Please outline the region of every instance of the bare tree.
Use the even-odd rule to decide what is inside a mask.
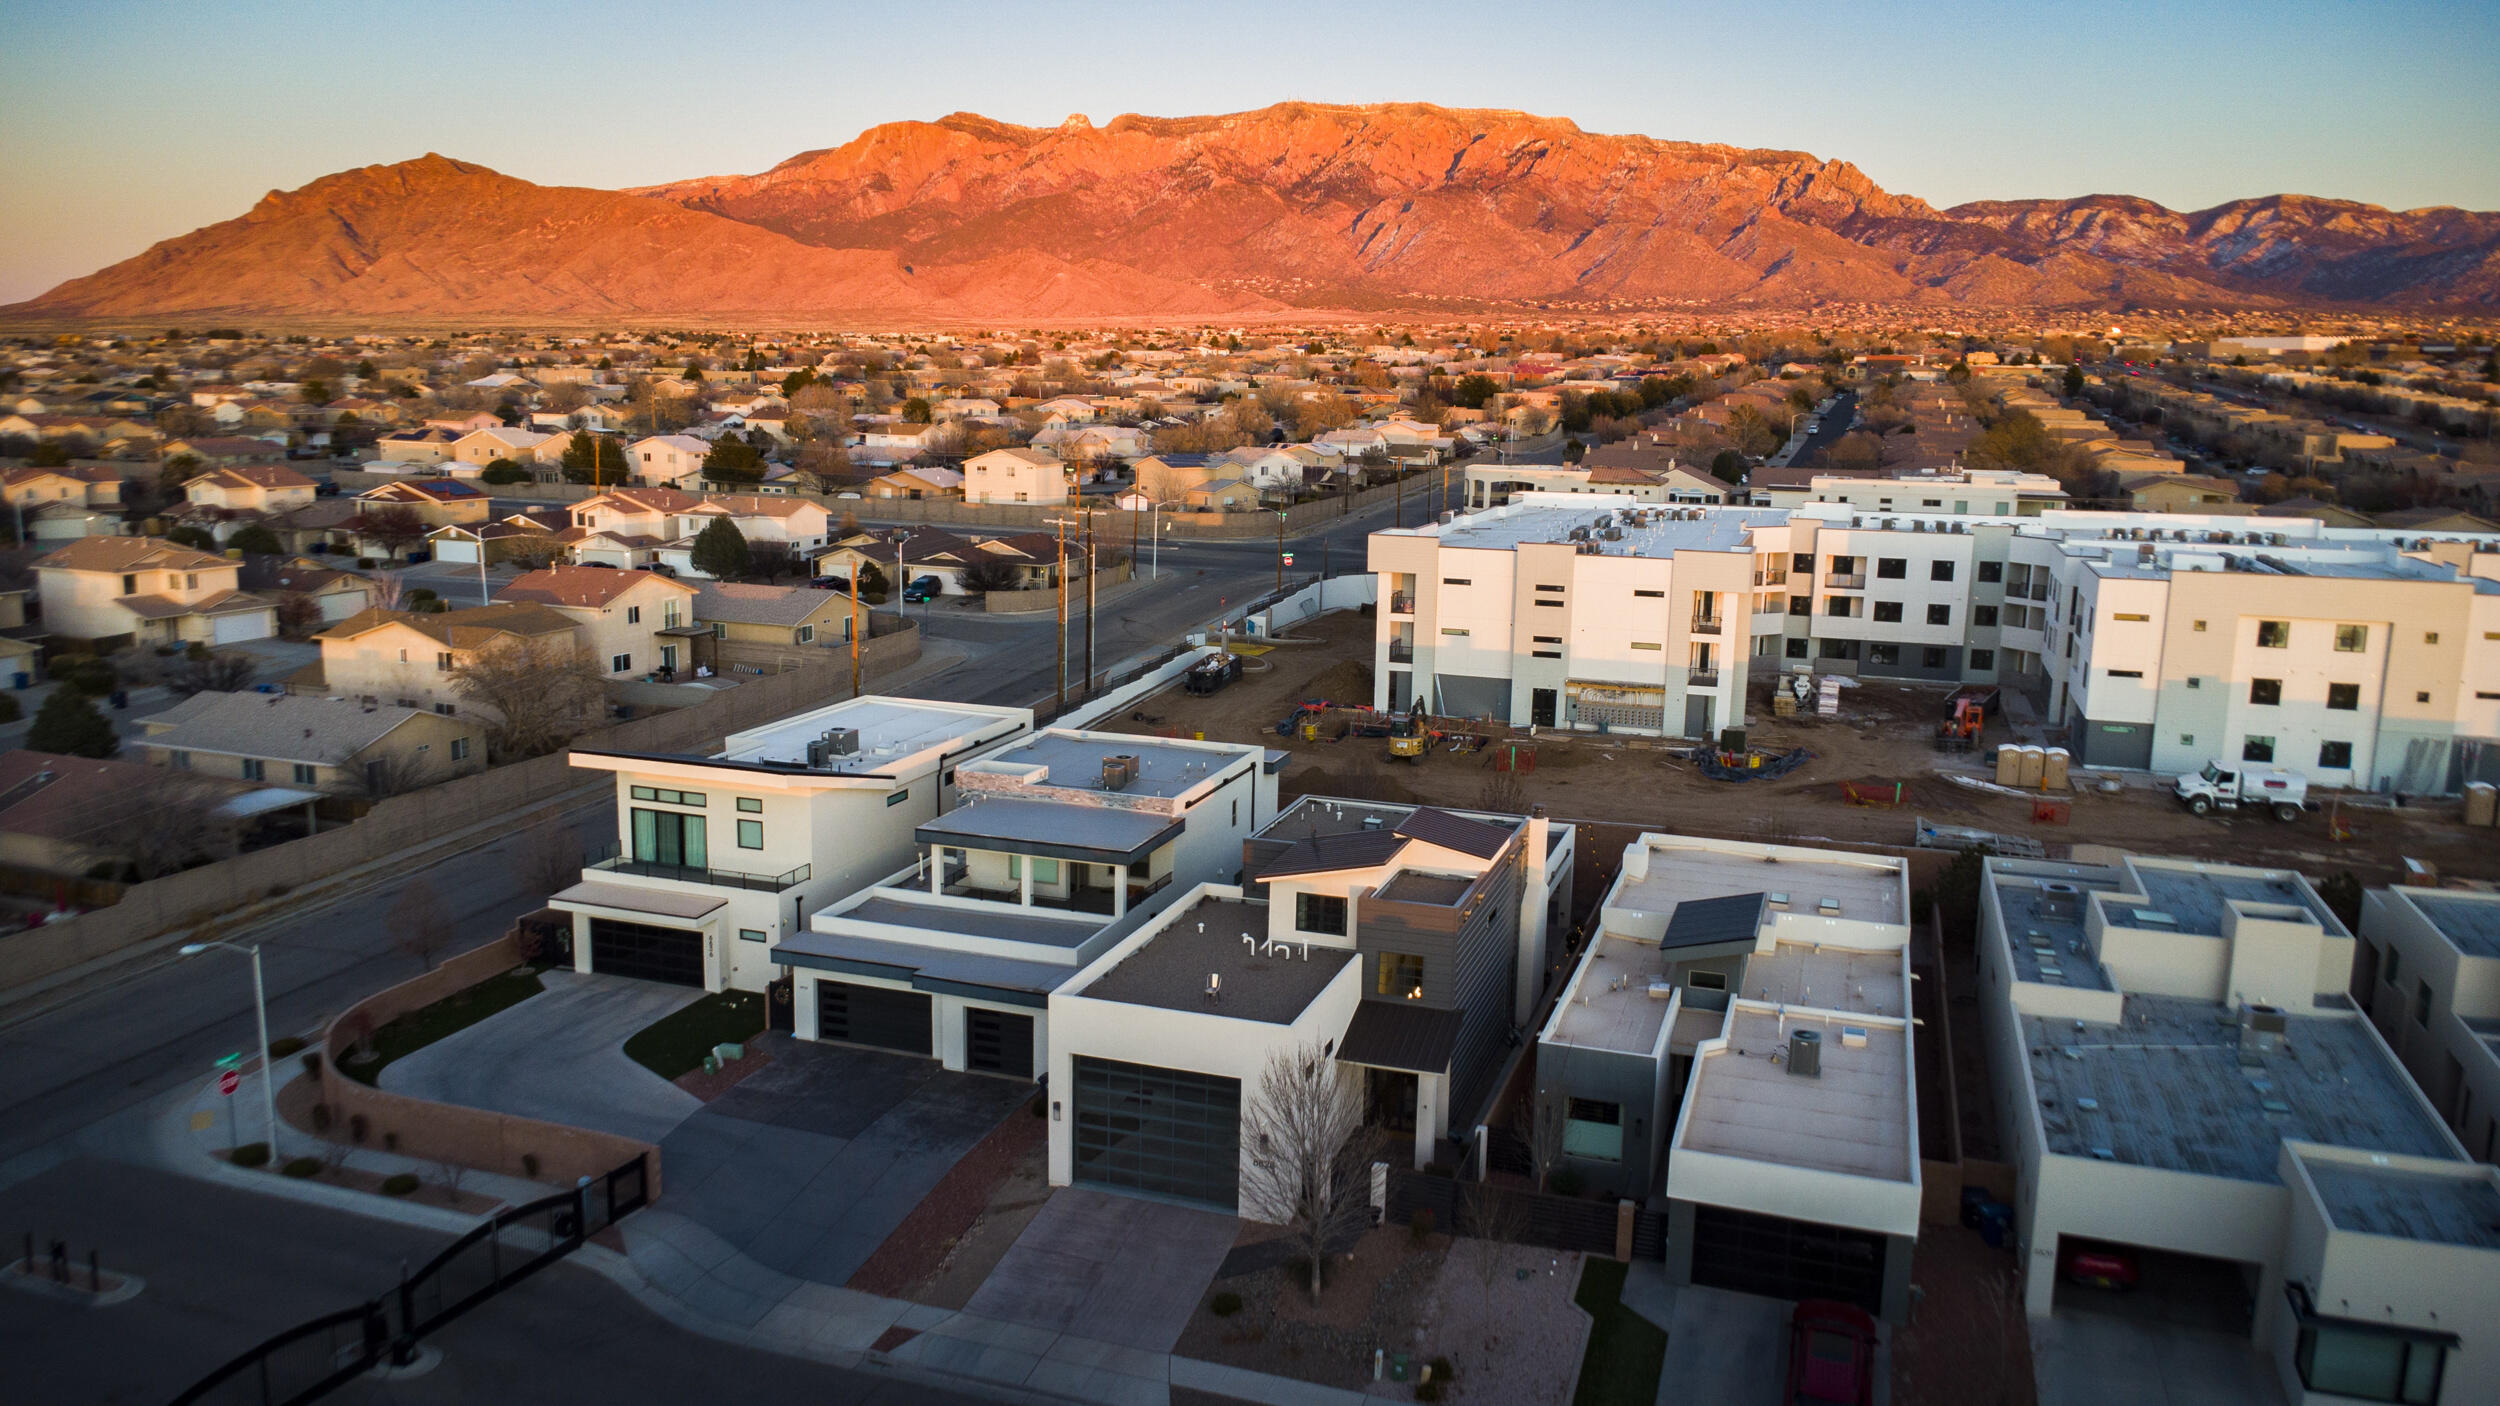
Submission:
[[[388,555],[396,556],[408,546],[424,538],[430,529],[414,509],[404,506],[392,505],[366,511],[358,521],[356,530],[361,538],[379,544]]]
[[[121,860],[142,882],[230,854],[233,847],[233,825],[216,812],[228,795],[196,777],[152,767],[145,778],[135,778],[86,810],[75,833],[63,836],[91,852]]]
[[[569,636],[554,636],[528,641],[510,640],[476,650],[456,662],[449,675],[453,688],[490,721],[490,750],[498,760],[540,756],[567,744],[598,722],[606,703],[605,680],[585,651]]]
[[[1533,1089],[1523,1096],[1520,1114],[1538,1189],[1545,1190],[1553,1173],[1561,1168],[1566,1144],[1566,1099],[1557,1091]]]
[[[257,668],[257,661],[245,654],[226,653],[183,657],[167,671],[165,683],[170,690],[180,696],[187,697],[203,692],[236,692],[248,685]]]
[[[551,534],[534,534],[505,540],[502,545],[503,560],[522,571],[541,569],[561,561],[569,551],[569,546]]]
[[[1011,562],[996,558],[987,558],[969,563],[960,574],[961,584],[966,591],[974,594],[985,595],[991,592],[1010,591],[1018,589],[1022,582],[1023,570]]]
[[[1316,1301],[1322,1286],[1322,1265],[1333,1248],[1361,1229],[1368,1217],[1361,1100],[1354,1082],[1319,1044],[1307,1043],[1272,1055],[1260,1077],[1257,1094],[1241,1115],[1243,1162],[1241,1200],[1246,1213],[1285,1225],[1309,1264],[1311,1294]]]
[[[454,937],[451,916],[429,881],[421,877],[409,880],[386,915],[386,926],[394,946],[403,953],[419,960],[429,973]]]
[[[790,543],[776,540],[755,540],[748,543],[748,574],[759,578],[768,585],[797,570],[797,555]]]
[[[1136,476],[1136,487],[1151,502],[1168,506],[1179,503],[1188,490],[1206,481],[1208,475],[1171,465],[1156,459],[1143,463]]]
[[[388,573],[379,573],[363,577],[367,586],[367,598],[371,608],[386,610],[398,610],[406,590],[404,578]]]
[[[1497,772],[1488,776],[1479,789],[1478,804],[1482,810],[1502,814],[1525,814],[1528,807],[1525,791],[1515,772]]]
[[[352,794],[377,802],[421,788],[435,781],[434,768],[415,752],[386,753],[369,759],[351,774],[344,788]]]
[[[580,880],[585,856],[579,834],[571,824],[560,819],[540,825],[526,833],[508,855],[510,868],[525,895],[551,894]]]

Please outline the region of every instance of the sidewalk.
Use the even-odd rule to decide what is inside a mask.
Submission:
[[[760,1265],[699,1225],[668,1211],[664,1200],[618,1223],[623,1252],[587,1243],[571,1257],[671,1323],[718,1340],[847,1368],[888,1371],[900,1379],[955,1386],[975,1384],[1001,1399],[1168,1406],[1174,1387],[1280,1406],[1362,1406],[1364,1394],[793,1278]],[[453,1234],[466,1232],[477,1220],[442,1208],[231,1166],[215,1154],[226,1142],[226,1100],[206,1080],[88,1129],[46,1158],[20,1158],[0,1185],[77,1154],[140,1163],[243,1189]],[[515,1204],[544,1196],[558,1188],[472,1171],[460,1188]],[[344,1165],[379,1175],[427,1171],[429,1164],[375,1149],[347,1150]],[[258,1140],[256,1068],[237,1097],[245,1141]],[[310,1136],[289,1129],[286,1152],[300,1156],[313,1145]]]

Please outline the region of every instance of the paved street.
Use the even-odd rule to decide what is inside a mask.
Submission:
[[[0,1287],[0,1343],[6,1343],[3,1397],[13,1401],[157,1406],[200,1376],[277,1331],[389,1290],[404,1264],[420,1264],[449,1242],[446,1234],[108,1162],[81,1160],[0,1191],[0,1225],[68,1239],[78,1255],[95,1246],[107,1271],[137,1273],[146,1283],[135,1299],[100,1309]],[[608,1281],[586,1268],[558,1264],[428,1339],[443,1355],[430,1372],[402,1381],[360,1380],[328,1399],[343,1403],[528,1402],[615,1406],[622,1402],[716,1400],[730,1381],[736,1397],[870,1403],[978,1401],[914,1382],[788,1358],[687,1332],[650,1315]]]

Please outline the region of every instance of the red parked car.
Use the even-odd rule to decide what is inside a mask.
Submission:
[[[1800,1301],[1792,1314],[1789,1370],[1784,1401],[1789,1406],[1873,1406],[1878,1329],[1874,1318],[1854,1306],[1830,1300]]]
[[[2108,1290],[2121,1291],[2134,1289],[2141,1273],[2134,1253],[2122,1248],[2090,1242],[2077,1242],[2061,1247],[2061,1273],[2068,1282]]]

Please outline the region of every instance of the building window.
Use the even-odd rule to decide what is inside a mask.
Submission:
[[[614,655],[611,660],[611,672],[620,673],[631,671],[631,653],[627,652]]]
[[[247,759],[241,761],[241,774],[244,779],[254,781],[265,780],[265,764],[261,759]]]
[[[1383,951],[1378,954],[1376,994],[1407,999],[1420,999],[1423,993],[1424,977],[1424,959],[1419,955]]]
[[[2399,950],[2391,943],[2387,949],[2383,981],[2391,990],[2397,988],[2400,974],[2401,958]]]
[[[455,761],[466,760],[470,755],[471,739],[466,736],[452,738],[450,745],[450,758]]]
[[[815,628],[811,625],[802,625],[797,628],[796,637],[798,643],[804,644],[812,643],[815,635]]]
[[[1810,574],[1814,569],[1815,554],[1809,553],[1792,553],[1792,572]]]
[[[1789,598],[1787,610],[1790,616],[1810,616],[1811,610],[1811,596],[1800,595]]]
[[[716,640],[726,638],[726,622],[711,622],[710,628],[713,636]]]
[[[1907,560],[1902,558],[1878,558],[1876,576],[1881,579],[1906,579]]]
[[[766,933],[762,930],[746,929],[742,928],[738,930],[738,937],[744,941],[761,943],[768,940]]]
[[[1968,668],[1974,672],[1987,672],[1995,669],[1994,650],[1971,650],[1968,657]]]
[[[2190,733],[2184,733],[2179,735],[2179,743],[2183,746],[2190,746],[2194,744],[2195,740],[2195,735]]]
[[[1325,935],[1344,936],[1347,930],[1347,900],[1341,896],[1304,893],[1296,896],[1295,927],[1300,931]]]
[[[172,769],[187,771],[192,769],[192,761],[191,754],[185,750],[171,750],[168,754],[168,764]]]
[[[2367,625],[2337,625],[2334,648],[2338,652],[2362,653],[2367,651],[2369,631]]]
[[[312,785],[316,783],[317,769],[313,764],[295,763],[292,767],[292,780],[299,785]]]
[[[1441,584],[1445,586],[1464,587],[1472,584],[1471,578],[1442,578]]]
[[[2192,625],[2193,632],[2203,633],[2207,631],[2207,622],[2203,620],[2195,620]]]
[[[1563,656],[1560,651],[1554,650],[1538,649],[1532,651],[1531,658],[1548,659],[1559,659]]]
[[[641,786],[632,786],[629,791],[629,799],[701,808],[708,805],[707,793]]]
[[[2148,613],[2117,613],[2112,616],[2114,621],[2121,622],[2148,623],[2150,618]]]
[[[2311,1317],[2305,1294],[2295,1291],[2294,1304],[2301,1320],[2294,1359],[2306,1390],[2357,1400],[2427,1406],[2439,1400],[2447,1341],[2370,1323],[2345,1324]]]
[[[2275,649],[2287,648],[2289,643],[2289,621],[2259,621],[2256,640],[2257,647]]]
[[[432,711],[438,715],[451,716],[455,713],[455,705],[448,703],[437,702],[432,707]]]
[[[1441,627],[1439,633],[1444,636],[1451,636],[1466,637],[1471,635],[1471,631],[1464,627]]]
[[[2417,979],[2416,990],[2411,1010],[2411,1018],[2417,1027],[2427,1029],[2432,1006],[2432,992],[2427,982]]]
[[[2426,632],[2424,636],[2424,643],[2427,645],[2437,645],[2441,639],[2437,632]]]
[[[2326,706],[2331,710],[2358,711],[2359,685],[2349,683],[2340,683],[2328,685]]]
[[[2248,698],[2251,705],[2276,706],[2281,702],[2281,681],[2277,679],[2251,679]]]
[[[1804,638],[1789,638],[1784,643],[1784,657],[1791,659],[1808,659],[1810,641]]]
[[[2317,765],[2325,769],[2349,769],[2352,761],[2352,743],[2343,741],[2330,741],[2321,744]]]
[[[1874,601],[1872,605],[1872,619],[1879,623],[1897,623],[1903,619],[1903,603],[1896,601]]]
[[[2004,564],[1996,561],[1982,561],[1977,564],[1977,580],[1982,583],[2001,583]]]
[[[692,868],[708,868],[706,817],[675,812],[634,808],[631,812],[634,859],[640,862]]]
[[[1977,628],[1995,628],[1999,621],[1998,607],[1993,606],[1980,605],[1974,606],[1973,625]]]
[[[2144,671],[2138,670],[2122,670],[2112,669],[2105,671],[2108,677],[2114,679],[2122,678],[2131,679],[2141,679]]]
[[[1632,594],[1637,598],[1664,598],[1664,590],[1651,590],[1635,589]]]
[[[626,612],[626,624],[639,624],[641,617],[641,608],[637,606],[628,606]]]
[[[1956,568],[1954,562],[1949,560],[1936,560],[1931,563],[1931,581],[1950,582],[1955,580]]]
[[[740,819],[736,822],[738,847],[743,849],[760,850],[764,848],[763,822],[755,820]]]
[[[454,664],[453,653],[445,651],[437,654],[436,665],[438,672],[448,672],[452,670]]]
[[[1566,1156],[1595,1161],[1621,1162],[1623,1142],[1621,1104],[1569,1097],[1566,1103],[1564,1150]]]
[[[1947,651],[1945,647],[1937,646],[1926,646],[1922,652],[1922,667],[1932,670],[1945,668],[1947,661]]]
[[[1927,607],[1926,618],[1928,624],[1932,626],[1949,626],[1951,622],[1951,606],[1944,604],[1932,604]]]
[[[908,787],[889,794],[885,802],[889,808],[903,803],[910,797]]]
[[[2241,757],[2242,761],[2270,763],[2274,760],[2275,737],[2270,736],[2258,736],[2253,735],[2245,737]]]
[[[2417,691],[2415,696],[2417,704],[2428,704],[2431,700],[2431,694],[2427,691]]]
[[[1899,645],[1879,643],[1868,645],[1867,661],[1870,665],[1883,666],[1898,666]]]
[[[758,798],[738,797],[735,802],[735,807],[738,812],[750,814],[761,814],[763,810],[763,802]]]
[[[1635,650],[1657,651],[1662,649],[1662,644],[1655,642],[1646,642],[1632,641],[1629,647]]]

